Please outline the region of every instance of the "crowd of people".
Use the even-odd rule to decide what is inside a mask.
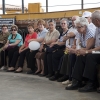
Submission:
[[[56,28],[56,23],[53,19],[48,21],[48,29],[45,28],[45,21],[41,19],[42,20],[38,20],[37,24],[38,30],[36,33],[34,30],[34,25],[32,24],[27,25],[28,33],[23,41],[22,35],[18,33],[18,29],[17,25],[12,25],[10,32],[9,33],[7,25],[2,25],[2,31],[0,35],[0,60],[1,70],[5,70],[8,72],[20,73],[23,72],[23,69],[25,58],[27,63],[27,68],[31,69],[26,73],[40,76],[41,77],[45,77],[52,81],[62,82],[62,84],[66,86],[65,89],[68,90],[77,90],[77,88],[79,92],[88,92],[95,91],[97,88],[97,92],[100,93],[100,82],[99,84],[97,75],[100,74],[99,72],[98,74],[98,68],[100,63],[99,61],[100,57],[100,53],[96,54],[93,54],[94,51],[100,51],[100,11],[98,10],[97,10],[92,13],[88,11],[83,12],[83,14],[81,17],[77,16],[76,15],[72,17],[72,26],[73,27],[69,28],[69,22],[67,18],[62,18],[60,22],[60,25],[62,29],[62,31],[58,31]],[[37,50],[30,50],[29,47],[29,43],[32,41],[36,41],[40,43],[40,48]],[[18,62],[17,69],[15,67],[17,62]],[[5,59],[8,57],[8,60]]]

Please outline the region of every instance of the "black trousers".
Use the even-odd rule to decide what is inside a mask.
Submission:
[[[48,53],[47,56],[47,64],[48,70],[48,74],[53,74],[53,70],[52,59],[52,53]]]
[[[47,57],[48,53],[46,52],[44,56],[44,74],[47,75],[49,74],[48,70],[48,66]]]
[[[26,57],[27,63],[27,67],[31,69],[33,71],[35,71],[36,67],[36,60],[35,56],[38,51],[39,50],[36,50],[31,52],[29,51],[27,52]]]
[[[77,56],[76,59],[75,65],[73,70],[72,77],[73,78],[79,80],[77,81],[82,81],[83,79],[83,75],[86,62],[86,59],[87,55],[83,56],[84,55],[79,55],[81,56]]]
[[[18,66],[18,67],[22,67],[23,68],[24,61],[27,53],[28,52],[31,50],[27,49],[23,51],[19,54],[19,50],[18,50],[14,53],[13,58],[11,62],[10,66],[15,67],[18,59]],[[19,57],[19,61],[18,58],[18,56]]]
[[[89,79],[90,80],[95,81],[97,78],[97,67],[99,63],[100,65],[100,54],[88,54],[86,59],[86,63],[83,76]]]
[[[66,54],[63,56],[63,60],[61,68],[60,73],[64,75],[68,75],[69,76],[69,80],[72,80],[72,70],[73,70],[76,59],[76,55],[74,54]]]
[[[64,51],[63,50],[59,50],[57,51],[52,53],[52,61],[53,71],[58,71],[59,70],[59,66],[61,58],[64,54]]]
[[[18,50],[19,50],[19,47],[18,46],[14,46],[16,47],[9,49],[4,50],[6,51],[1,51],[1,66],[4,66],[5,65],[6,67],[7,63],[6,57],[8,56],[8,65],[10,68],[10,64],[13,58],[14,53]]]

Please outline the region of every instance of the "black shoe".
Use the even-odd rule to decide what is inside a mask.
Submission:
[[[78,89],[79,92],[93,92],[95,90],[94,85],[92,82],[88,82],[90,83],[86,83],[88,84],[83,87]]]
[[[32,75],[37,75],[41,73],[41,71],[37,72],[36,72]]]
[[[29,74],[31,74],[35,73],[31,70],[25,73]]]
[[[43,77],[46,75],[44,74],[38,74],[38,76]]]
[[[100,86],[97,90],[97,93],[100,93]]]
[[[66,76],[64,76],[62,77],[57,80],[58,82],[62,82],[68,80],[68,77]]]
[[[46,75],[46,78],[49,78],[53,76],[53,74],[50,74]]]
[[[74,90],[78,89],[81,85],[81,82],[78,81],[74,79],[73,81],[72,79],[72,85],[70,86],[68,86],[64,89],[69,90]]]

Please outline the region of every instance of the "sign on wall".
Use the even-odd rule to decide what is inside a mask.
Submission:
[[[0,32],[1,30],[1,26],[3,25],[7,25],[9,30],[10,30],[11,26],[15,24],[15,18],[0,18]]]

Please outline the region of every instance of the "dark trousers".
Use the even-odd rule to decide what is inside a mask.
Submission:
[[[48,69],[47,57],[48,53],[46,52],[44,56],[44,74],[47,75],[49,74]]]
[[[53,70],[52,61],[52,53],[48,53],[47,56],[47,62],[48,66],[47,64],[48,70],[48,74],[53,74]]]
[[[68,75],[69,76],[69,80],[72,80],[72,70],[73,70],[76,59],[76,55],[74,54],[66,54],[63,56],[63,60],[61,68],[60,73],[64,75]]]
[[[86,59],[87,55],[84,56],[82,55],[78,56],[77,55],[75,65],[73,70],[72,77],[73,78],[79,80],[77,81],[82,81],[83,77],[84,67],[85,69]]]
[[[64,54],[64,51],[63,50],[59,50],[53,53],[52,54],[52,61],[53,69],[54,71],[58,71],[61,58]]]
[[[89,79],[90,80],[95,81],[97,78],[97,67],[99,63],[100,65],[100,54],[88,54],[86,59],[86,63],[83,76]]]
[[[26,55],[26,53],[30,50],[28,49],[27,49],[23,51],[19,54],[19,50],[14,53],[12,61],[10,65],[13,67],[15,67],[18,59],[18,68],[19,67],[23,67],[24,62]],[[18,56],[19,57],[19,61],[18,58]]]
[[[8,65],[10,68],[10,64],[13,58],[14,53],[20,48],[18,46],[14,46],[16,47],[9,49],[4,50],[6,51],[1,51],[1,66],[4,66],[5,65],[6,67],[7,63],[6,58],[8,54]]]
[[[29,52],[31,51],[27,52],[26,57],[27,63],[27,67],[31,69],[33,71],[35,71],[36,67],[36,60],[35,56],[38,51],[39,50],[34,50],[36,51]]]

